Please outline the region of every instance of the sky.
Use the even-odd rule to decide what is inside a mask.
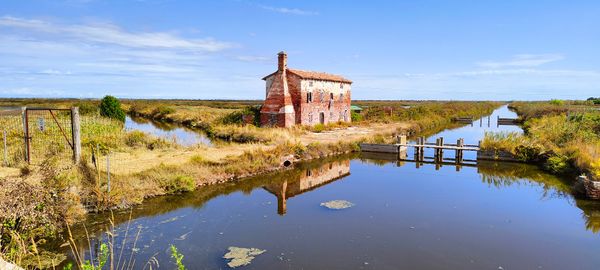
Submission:
[[[287,51],[289,68],[319,71],[341,75],[353,81],[352,99],[514,100],[583,99],[600,94],[600,1],[506,0],[456,1],[357,1],[335,0],[306,1],[178,0],[3,0],[0,4],[0,97],[56,97],[99,98],[108,94],[124,98],[249,99],[263,99],[265,94],[264,76],[276,70],[277,52]]]

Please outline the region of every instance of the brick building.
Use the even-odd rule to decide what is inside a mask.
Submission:
[[[297,124],[302,125],[314,125],[320,123],[325,124],[333,122],[350,122],[351,87],[352,81],[337,75],[319,72],[291,69],[287,68],[287,56],[286,52],[279,52],[278,57],[278,70],[262,79],[266,81],[266,98],[260,113],[260,121],[263,126],[291,127]]]

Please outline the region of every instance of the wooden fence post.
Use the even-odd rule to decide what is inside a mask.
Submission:
[[[80,117],[78,107],[72,107],[71,110],[71,125],[72,129],[73,155],[73,160],[75,164],[79,164],[81,157],[81,143],[80,130],[81,132]]]
[[[30,155],[29,140],[28,123],[27,108],[25,107],[21,107],[22,113],[23,128],[24,146],[24,152],[25,156],[24,157],[26,162],[30,163]]]
[[[110,150],[108,150],[106,158],[107,164],[107,191],[110,195],[111,187],[110,182],[111,184],[110,175]]]
[[[8,166],[9,165],[7,157],[7,133],[5,129],[3,132],[3,154],[4,160],[3,164],[6,166]]]

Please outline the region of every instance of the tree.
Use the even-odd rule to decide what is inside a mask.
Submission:
[[[120,101],[115,97],[109,95],[104,97],[101,101],[100,106],[100,114],[105,117],[116,119],[124,122],[125,120],[125,113],[121,107]]]

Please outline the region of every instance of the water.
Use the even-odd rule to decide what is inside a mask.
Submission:
[[[137,130],[167,139],[173,139],[178,143],[184,146],[190,146],[200,144],[209,146],[212,145],[211,141],[205,134],[200,131],[191,129],[174,123],[169,123],[154,121],[139,117],[126,116],[125,127],[128,130]]]
[[[162,268],[174,268],[167,248],[173,243],[185,257],[183,262],[191,269],[227,269],[226,260],[221,258],[230,246],[251,247],[267,250],[242,269],[501,269],[598,269],[600,262],[600,239],[597,233],[600,229],[600,207],[598,203],[575,199],[569,192],[569,181],[548,174],[531,165],[489,162],[471,166],[439,166],[370,158],[357,154],[300,164],[296,169],[201,189],[184,195],[155,198],[132,210],[130,230],[126,246],[129,251],[138,228],[140,232],[135,258],[139,269],[152,256],[158,259]],[[464,137],[466,142],[481,139],[482,128],[468,126],[443,132],[435,136]],[[106,225],[108,214],[90,216],[86,224],[94,242]],[[115,214],[119,247],[129,218],[129,210]],[[323,202],[337,199],[351,201],[355,206],[342,210],[330,210],[319,205]],[[76,237],[85,238],[81,228],[74,228]],[[500,129],[520,131],[515,127],[509,126]],[[493,113],[508,113],[505,107]],[[88,246],[84,240],[78,246]]]

